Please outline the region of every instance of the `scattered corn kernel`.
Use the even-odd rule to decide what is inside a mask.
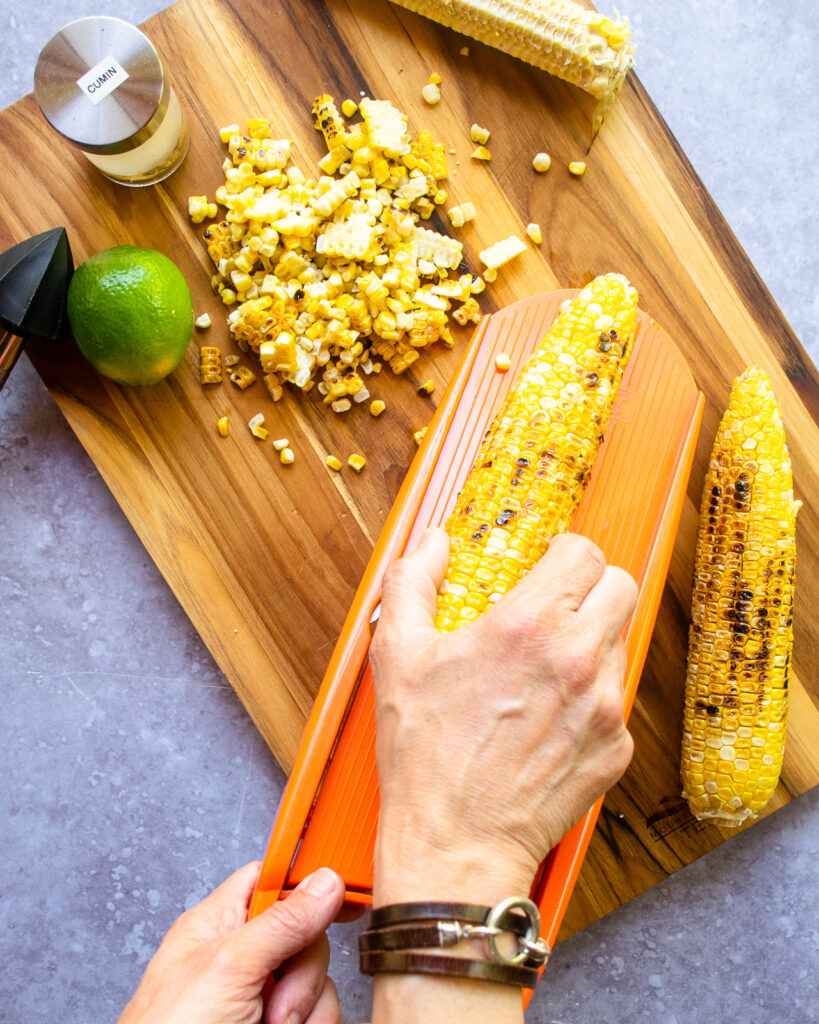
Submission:
[[[350,118],[358,111],[358,106],[352,99],[345,99],[342,104],[342,112],[345,117]]]
[[[346,398],[342,398],[329,403],[334,412],[339,413],[348,412],[352,404],[350,400]]]
[[[232,383],[242,390],[246,389],[256,381],[256,376],[248,367],[237,365],[236,369],[231,372],[229,376]]]
[[[261,440],[265,440],[270,432],[263,426],[265,417],[260,413],[254,415],[248,422],[248,426],[253,436]]]
[[[582,176],[586,170],[586,166],[585,162],[577,161],[573,161],[568,164],[568,169],[571,174],[578,177]]]
[[[544,173],[550,169],[551,165],[551,157],[544,152],[538,152],[533,159],[532,164],[535,171],[539,173]]]
[[[223,416],[217,420],[217,429],[219,434],[223,437],[227,437],[229,432],[228,429],[228,416]]]
[[[434,381],[430,379],[424,382],[417,388],[417,392],[422,395],[429,395],[433,392],[434,388]]]
[[[484,145],[488,142],[491,134],[489,130],[475,123],[473,123],[470,130],[470,137],[473,142],[477,144]]]
[[[204,385],[215,384],[220,384],[222,380],[221,355],[219,348],[211,346],[202,346],[200,349],[200,384]]]
[[[359,474],[366,464],[366,459],[361,455],[353,452],[348,458],[348,464],[352,469]]]
[[[228,354],[224,360],[225,366],[229,368],[234,366],[240,362],[240,356],[233,354]]]
[[[289,440],[286,438],[280,438],[272,442],[274,449],[281,452],[282,451],[289,446]]]
[[[435,83],[430,82],[425,85],[421,91],[422,97],[427,104],[434,105],[440,101],[441,97],[441,92],[439,86]]]
[[[194,322],[196,327],[201,329],[205,329],[211,327],[211,319],[208,313],[204,313],[197,317]]]
[[[475,149],[471,155],[472,159],[484,161],[491,161],[491,154],[485,146],[481,145]]]
[[[469,56],[470,52],[470,51],[468,46],[464,46],[459,51],[460,55],[465,56]]]
[[[333,455],[328,455],[326,461],[327,466],[331,469],[335,471],[341,471],[342,467],[342,463],[339,458]]]
[[[536,245],[540,245],[542,242],[542,233],[539,225],[535,222],[527,224],[525,231],[528,236]]]
[[[424,438],[427,431],[427,427],[424,427],[413,433],[413,437],[416,445],[420,446]]]
[[[288,447],[284,447],[280,453],[280,462],[285,465],[293,464],[295,457],[293,450]]]
[[[369,410],[372,416],[377,417],[384,411],[386,407],[384,401],[377,399],[370,404]]]
[[[502,352],[496,355],[495,360],[495,367],[500,372],[505,372],[510,368],[511,362],[509,355]]]
[[[437,72],[433,72],[429,77],[429,83],[431,84],[440,85],[442,81],[441,75]]]

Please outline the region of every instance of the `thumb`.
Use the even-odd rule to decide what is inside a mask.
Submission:
[[[316,941],[326,930],[338,914],[344,899],[344,884],[341,878],[329,868],[321,868],[304,879],[287,897],[244,925],[230,936],[233,956],[261,982],[284,961]]]
[[[433,528],[425,531],[417,547],[410,553],[392,565],[386,574],[383,582],[379,630],[396,637],[415,637],[419,639],[434,629],[433,624],[437,591],[446,573],[449,555],[449,538],[443,529]]]

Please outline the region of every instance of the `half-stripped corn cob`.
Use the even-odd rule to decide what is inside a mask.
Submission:
[[[631,347],[636,317],[636,292],[621,275],[609,274],[594,279],[563,311],[529,358],[489,430],[446,525],[451,543],[449,568],[437,600],[436,627],[445,632],[461,626],[483,613],[518,581],[545,553],[552,536],[568,529],[590,474],[593,460],[603,438]]]
[[[695,816],[733,827],[756,815],[774,793],[781,769],[785,739],[795,571],[795,516],[800,503],[793,499],[791,467],[782,422],[768,378],[763,371],[752,366],[736,380],[714,444],[703,493],[695,563],[682,747],[682,790]]]
[[[536,66],[579,87],[599,100],[593,119],[594,132],[598,130],[605,116],[614,104],[634,58],[628,22],[616,22],[571,0],[425,0],[394,0],[397,4]]]

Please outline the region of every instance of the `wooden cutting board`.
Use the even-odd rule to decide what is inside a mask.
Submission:
[[[819,472],[819,381],[815,370],[633,73],[589,155],[583,179],[568,175],[566,164],[587,154],[594,101],[569,85],[380,0],[314,0],[290,5],[264,0],[184,0],[147,22],[145,30],[163,53],[191,125],[191,149],[183,168],[159,187],[131,190],[110,183],[48,128],[30,96],[0,114],[0,244],[2,248],[54,225],[66,224],[77,262],[113,244],[131,243],[160,249],[177,262],[190,283],[198,313],[209,311],[215,326],[201,339],[230,351],[222,306],[209,290],[210,265],[200,235],[187,218],[187,196],[213,192],[222,180],[218,127],[259,115],[268,117],[277,136],[293,139],[296,164],[312,174],[323,144],[312,126],[311,101],[320,92],[358,99],[362,93],[391,100],[408,113],[413,134],[426,127],[452,147],[449,201],[474,200],[477,219],[458,233],[473,268],[480,249],[537,221],[544,241],[504,270],[482,299],[485,312],[552,287],[578,287],[600,271],[623,271],[638,288],[641,307],[658,319],[683,350],[708,403],[676,549],[631,723],[637,751],[626,776],[608,797],[561,934],[566,937],[734,834],[692,820],[679,796],[678,765],[687,622],[697,511],[710,445],[733,378],[749,363],[761,364],[771,375],[790,441],[800,513],[792,707],[783,778],[767,814],[819,782],[819,690],[814,655],[819,646]],[[196,342],[172,378],[148,390],[127,390],[97,378],[70,345],[29,347],[35,366],[280,763],[288,767],[352,595],[415,449],[411,434],[429,420],[435,399],[416,395],[417,382],[432,377],[440,395],[468,334],[461,330],[455,351],[431,350],[401,379],[382,373],[376,385],[389,410],[376,421],[362,408],[341,417],[327,412],[317,396],[290,395],[273,406],[260,383],[242,393],[229,384],[205,392],[198,384]],[[257,411],[265,412],[273,437],[288,436],[298,459],[283,468],[269,442],[254,441],[244,424]],[[474,121],[491,129],[491,165],[470,160],[469,127]],[[332,474],[324,466],[325,453],[366,455],[365,472]],[[443,101],[429,109],[419,93],[433,70],[441,73]],[[544,177],[533,173],[530,158],[541,149],[550,152],[554,166]],[[232,429],[226,440],[216,434],[216,419],[230,410]]]

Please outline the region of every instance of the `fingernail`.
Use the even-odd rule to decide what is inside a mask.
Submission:
[[[303,880],[299,888],[304,890],[317,897],[326,897],[336,890],[338,883],[336,874],[330,868],[320,868]]]
[[[287,1016],[285,1024],[302,1024],[302,1018],[298,1011],[292,1010]]]

